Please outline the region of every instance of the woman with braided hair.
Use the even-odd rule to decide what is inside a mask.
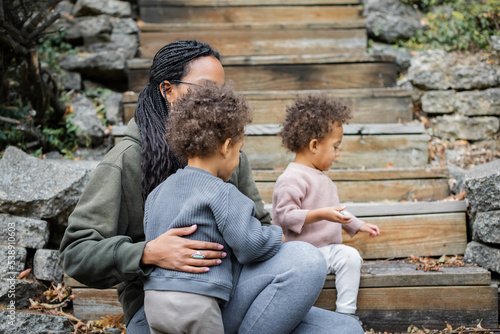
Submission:
[[[193,233],[197,226],[173,229],[146,243],[143,229],[144,201],[149,193],[175,171],[186,166],[171,150],[165,138],[168,115],[177,98],[185,94],[191,85],[196,85],[208,80],[221,85],[224,81],[224,72],[218,52],[207,44],[191,40],[172,42],[160,49],[153,59],[148,84],[140,94],[135,116],[129,123],[123,140],[112,149],[95,169],[75,209],[69,218],[69,223],[60,247],[64,269],[68,275],[89,286],[97,288],[108,288],[118,284],[118,292],[129,334],[150,333],[144,310],[144,293],[141,278],[146,277],[156,267],[190,273],[204,274],[212,266],[220,264],[226,255],[220,244],[182,238]],[[243,266],[231,301],[221,310],[226,333],[364,333],[357,322],[346,316],[312,307],[323,285],[326,271],[325,261],[315,247],[305,243],[285,243],[276,255],[267,261]],[[229,181],[255,203],[255,216],[263,223],[269,223],[270,219],[253,180],[249,164],[245,154],[241,151],[239,164]]]

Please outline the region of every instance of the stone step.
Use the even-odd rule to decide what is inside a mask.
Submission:
[[[374,88],[372,89],[346,89],[287,91],[247,91],[241,92],[249,103],[254,107],[253,119],[252,124],[278,124],[283,122],[286,108],[287,105],[291,105],[298,95],[317,94],[322,93],[337,97],[349,105],[353,113],[353,118],[350,123],[366,124],[410,122],[412,120],[411,105],[411,90],[396,88]],[[124,113],[124,117],[125,125],[134,116],[138,94],[133,92],[126,92],[123,97],[122,102]]]
[[[216,23],[239,22],[247,23],[256,22],[334,22],[356,19],[360,14],[360,0],[281,1],[274,0],[270,1],[258,0],[245,1],[239,0],[231,0],[222,2],[214,0],[192,0],[182,1],[160,0],[140,0],[139,5],[142,21],[150,23]]]
[[[441,200],[449,196],[450,192],[448,183],[449,179],[449,174],[448,169],[439,167],[435,168],[423,167],[425,168],[396,168],[353,170],[332,170],[326,173],[337,186],[342,201],[349,202],[392,201],[432,201]],[[254,170],[253,174],[255,182],[264,202],[267,203],[272,203],[272,195],[277,177],[282,174],[282,171],[272,170]]]
[[[141,27],[140,42],[140,48],[141,56],[145,58],[152,58],[160,48],[169,43],[184,39],[192,39],[207,43],[216,49],[224,56],[282,55],[289,54],[329,53],[333,54],[352,53],[366,53],[367,35],[364,22],[360,20],[345,24],[315,23],[299,24],[295,23],[237,24],[230,23],[224,24],[145,24]]]
[[[239,91],[280,91],[303,90],[372,88],[395,87],[397,79],[397,67],[392,56],[385,55],[351,54],[340,54],[279,55],[273,56],[235,56],[223,57],[222,62],[224,66],[226,80],[232,80]],[[127,70],[129,89],[137,92],[143,89],[147,82],[152,59],[138,58],[127,61]]]

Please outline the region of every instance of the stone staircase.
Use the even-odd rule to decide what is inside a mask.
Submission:
[[[274,182],[294,156],[285,151],[277,134],[279,124],[283,119],[286,106],[300,94],[324,92],[339,97],[351,106],[355,116],[346,127],[340,159],[327,174],[338,185],[340,198],[355,215],[380,226],[382,234],[374,240],[362,235],[351,238],[344,236],[345,243],[357,248],[365,260],[358,303],[358,312],[367,329],[382,331],[403,331],[411,324],[432,329],[443,329],[447,321],[454,326],[482,324],[485,329],[498,327],[498,294],[488,271],[478,267],[444,268],[440,271],[416,271],[416,265],[398,259],[414,256],[432,256],[463,254],[467,243],[465,201],[441,201],[450,195],[448,169],[428,166],[428,137],[422,124],[412,122],[411,107],[411,91],[396,88],[397,72],[393,57],[367,54],[367,35],[364,22],[360,15],[360,0],[185,0],[139,0],[141,21],[140,48],[142,57],[128,61],[129,92],[123,99],[126,123],[133,116],[138,93],[145,86],[152,57],[160,47],[175,40],[191,38],[207,42],[221,52],[227,80],[232,80],[237,90],[243,93],[255,108],[254,123],[246,129],[245,148],[254,172],[254,178],[266,204],[270,208]],[[75,288],[75,308],[80,307],[82,315],[92,309],[91,304],[113,305],[113,291],[93,293],[91,289]],[[316,305],[333,310],[335,303],[334,276],[329,276]],[[122,130],[116,127],[113,131],[118,138]]]

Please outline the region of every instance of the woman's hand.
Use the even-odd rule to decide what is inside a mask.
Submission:
[[[181,237],[192,234],[197,228],[197,225],[193,225],[189,227],[171,229],[157,238],[146,243],[141,260],[142,264],[147,265],[154,265],[166,269],[192,273],[203,273],[209,271],[208,267],[220,264],[222,258],[226,257],[226,253],[222,251],[223,246],[217,243],[207,242],[187,239]],[[195,259],[191,257],[196,251],[200,251],[206,259]]]

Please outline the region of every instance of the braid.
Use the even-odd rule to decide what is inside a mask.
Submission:
[[[167,98],[162,96],[159,85],[166,80],[170,82],[181,79],[187,75],[188,63],[197,58],[207,56],[213,56],[220,60],[219,53],[208,44],[192,40],[182,40],[165,45],[156,53],[150,70],[149,83],[140,93],[135,114],[135,119],[141,134],[141,145],[142,193],[144,201],[151,191],[169,176],[186,165],[172,151],[166,139],[166,123],[170,110]]]

